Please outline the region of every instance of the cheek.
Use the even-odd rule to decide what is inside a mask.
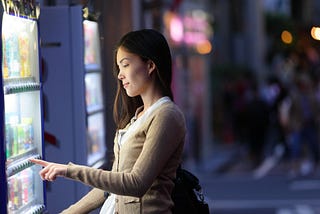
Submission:
[[[142,72],[138,75],[136,76],[137,78],[137,80],[142,88],[144,86],[147,85],[150,81],[150,77],[147,73],[147,72],[144,71]]]
[[[135,70],[136,71],[131,73],[133,74],[132,77],[133,78],[137,81],[139,82],[143,82],[148,81],[149,78],[148,71],[145,66],[140,66],[136,68]]]
[[[131,93],[134,93],[134,95],[137,95],[142,93],[147,89],[150,82],[149,76],[144,72],[140,71],[142,72],[138,72],[134,74],[136,75],[132,75],[131,80],[132,82]]]

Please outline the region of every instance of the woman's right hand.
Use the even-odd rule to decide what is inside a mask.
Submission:
[[[65,176],[67,172],[67,165],[50,162],[38,159],[30,158],[32,159],[29,159],[32,163],[43,166],[44,167],[39,173],[39,174],[43,180],[52,181],[57,180],[55,179],[59,176]]]

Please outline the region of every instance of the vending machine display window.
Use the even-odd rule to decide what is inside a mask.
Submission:
[[[104,131],[100,128],[104,126],[104,116],[102,112],[90,116],[88,119],[88,138],[87,143],[88,147],[88,165],[92,165],[96,163],[100,160],[102,156],[103,158],[105,154],[104,137],[105,139],[104,132]]]
[[[85,46],[85,58],[84,56],[85,63],[87,70],[96,69],[101,69],[100,47],[100,43],[98,23],[94,21],[84,20],[83,22]]]
[[[4,79],[16,79],[16,81],[29,82],[39,82],[39,59],[38,52],[39,54],[38,45],[38,33],[37,24],[35,21],[14,16],[6,14],[3,15],[2,26],[2,51],[3,55],[2,62],[2,75]]]
[[[100,44],[99,27],[97,21],[83,20],[84,42],[84,53],[85,75],[85,88],[87,119],[87,133],[88,141],[87,139],[88,157],[87,164],[92,166],[95,165],[100,166],[104,159],[106,148],[104,140],[105,140],[104,129],[104,112],[103,101],[102,80],[101,73],[102,69],[101,64]]]

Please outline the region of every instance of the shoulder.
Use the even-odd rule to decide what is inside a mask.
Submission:
[[[163,116],[166,117],[170,117],[179,119],[184,120],[184,115],[180,108],[174,103],[174,102],[170,101],[163,104],[155,111],[155,115]]]
[[[157,126],[175,127],[175,129],[179,127],[182,129],[186,130],[186,123],[185,119],[184,114],[181,110],[174,102],[171,101],[169,102],[164,103],[155,110],[150,118],[153,122],[152,123],[156,122]]]

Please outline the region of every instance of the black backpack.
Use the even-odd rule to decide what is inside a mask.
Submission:
[[[175,185],[172,194],[172,199],[174,203],[173,214],[183,214],[187,213],[196,214],[209,214],[209,205],[205,202],[201,187],[198,178],[190,172],[184,169],[179,166],[176,173],[176,178],[174,181]]]

